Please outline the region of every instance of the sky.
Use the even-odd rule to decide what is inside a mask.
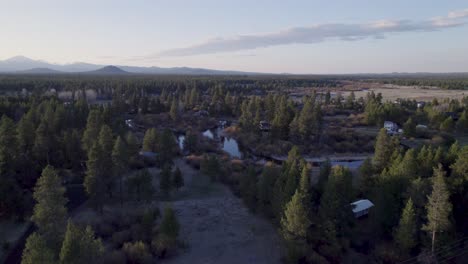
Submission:
[[[238,0],[234,1],[212,0],[134,0],[130,1],[112,0],[30,0],[0,0],[0,60],[19,55],[61,64],[76,62],[119,65],[174,67],[182,66],[226,70],[234,70],[275,73],[304,73],[315,74],[409,72],[468,72],[468,1],[464,0],[340,0],[319,1],[315,0]]]

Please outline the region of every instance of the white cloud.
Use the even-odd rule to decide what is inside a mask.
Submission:
[[[186,47],[166,50],[154,55],[138,57],[137,60],[143,59],[146,60],[155,58],[175,56],[186,56],[257,49],[262,48],[280,45],[297,44],[309,44],[322,42],[330,40],[356,41],[368,38],[382,39],[387,35],[393,33],[397,33],[439,30],[452,27],[457,27],[466,24],[464,18],[468,18],[468,9],[450,12],[447,16],[442,17],[438,17],[423,21],[403,20],[382,20],[368,23],[358,24],[345,24],[341,23],[329,24],[319,24],[306,27],[295,27],[273,33],[259,34],[240,35],[227,38],[217,38],[208,40],[202,43]]]

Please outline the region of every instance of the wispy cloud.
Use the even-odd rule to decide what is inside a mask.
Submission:
[[[320,24],[304,27],[295,27],[271,33],[242,35],[226,38],[218,38],[210,39],[202,43],[186,47],[171,49],[163,51],[159,53],[148,56],[144,56],[133,58],[136,60],[147,60],[164,57],[171,57],[196,55],[249,50],[281,45],[296,44],[312,44],[332,40],[355,41],[370,38],[383,39],[387,35],[392,33],[421,32],[440,30],[453,27],[458,27],[466,24],[466,18],[468,18],[468,9],[464,9],[451,12],[445,16],[437,17],[422,21],[406,20],[383,20],[359,24],[348,24],[340,23]]]

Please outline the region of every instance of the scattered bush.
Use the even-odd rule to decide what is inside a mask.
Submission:
[[[144,242],[140,241],[138,241],[133,243],[129,242],[125,243],[122,248],[125,253],[128,262],[134,264],[143,264],[150,263],[151,259],[152,258],[147,246]]]
[[[121,251],[117,250],[114,250],[109,252],[104,255],[102,260],[102,264],[126,264],[126,258],[125,254]]]

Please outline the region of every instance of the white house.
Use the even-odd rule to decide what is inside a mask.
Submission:
[[[366,199],[362,199],[351,203],[353,213],[356,219],[360,217],[368,214],[369,209],[375,205],[369,200]]]
[[[395,123],[391,121],[385,121],[384,123],[384,127],[387,131],[389,133],[394,133],[398,132],[398,125]]]

